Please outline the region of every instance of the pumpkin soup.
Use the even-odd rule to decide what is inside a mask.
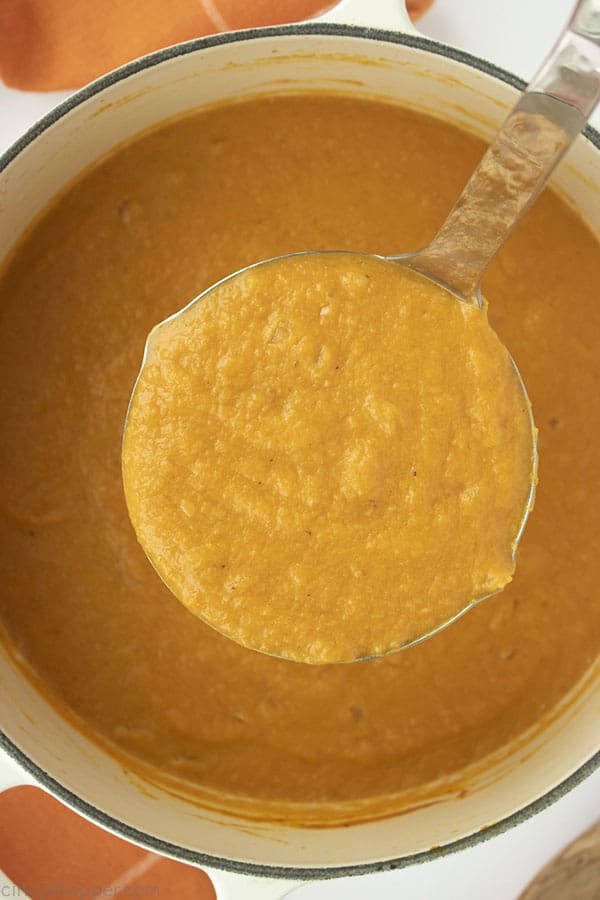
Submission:
[[[502,593],[479,605],[449,628],[409,650],[358,664],[308,666],[255,653],[222,636],[184,608],[164,585],[140,548],[128,517],[121,479],[121,438],[128,403],[149,330],[218,279],[254,261],[309,248],[337,248],[387,254],[418,249],[430,241],[484,150],[482,142],[448,124],[389,104],[332,96],[263,98],[201,112],[136,139],[96,166],[54,202],[19,244],[0,274],[0,618],[8,647],[56,706],[131,768],[250,814],[306,821],[317,806],[324,822],[342,805],[346,819],[404,805],[403,791],[415,791],[505,747],[551,712],[596,660],[600,647],[600,454],[600,305],[595,301],[600,275],[600,249],[594,235],[553,191],[545,191],[494,261],[484,280],[491,324],[518,361],[540,428],[540,477],[535,510],[521,543],[516,575]]]
[[[502,589],[513,575],[515,543],[530,501],[535,453],[529,405],[511,358],[488,323],[486,310],[460,301],[433,282],[393,262],[362,254],[308,253],[271,261],[225,280],[193,304],[152,331],[129,410],[123,446],[123,476],[128,509],[139,540],[161,577],[188,609],[227,636],[252,649],[306,663],[346,662],[378,656],[412,643],[450,621],[475,601]]]

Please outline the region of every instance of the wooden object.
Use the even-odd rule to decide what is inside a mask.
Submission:
[[[539,872],[521,895],[519,900],[569,900],[598,900],[600,896],[600,822],[599,822],[574,841],[555,857]]]

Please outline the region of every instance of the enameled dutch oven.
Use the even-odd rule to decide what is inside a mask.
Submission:
[[[432,859],[498,833],[540,810],[587,776],[600,762],[598,717],[600,672],[591,672],[544,732],[493,763],[484,771],[467,776],[469,791],[449,790],[434,803],[382,821],[314,830],[240,820],[213,812],[205,815],[187,801],[143,784],[63,720],[23,677],[4,651],[0,651],[0,745],[15,762],[13,784],[34,782],[94,822],[152,850],[207,869],[217,885],[219,897],[282,897],[301,880],[363,874]],[[352,95],[384,98],[420,109],[487,136],[499,125],[523,84],[518,78],[477,58],[417,35],[399,0],[345,0],[323,19],[296,25],[228,33],[195,40],[150,54],[106,75],[69,98],[32,128],[0,160],[0,259],[50,198],[74,177],[123,141],[180,113],[220,101],[268,92],[327,89]],[[600,135],[588,127],[554,181],[592,227],[600,228]]]

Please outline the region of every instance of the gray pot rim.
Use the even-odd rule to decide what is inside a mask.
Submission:
[[[600,767],[600,750],[564,780],[534,801],[499,821],[476,832],[442,846],[401,857],[368,863],[329,867],[312,867],[304,868],[263,865],[214,856],[179,846],[127,825],[87,802],[61,784],[28,757],[4,732],[0,730],[0,747],[50,793],[87,818],[119,836],[160,854],[200,867],[205,866],[258,877],[300,880],[322,880],[384,872],[435,860],[471,847],[501,834],[547,808],[564,796]],[[258,28],[224,33],[196,39],[159,50],[128,63],[95,80],[60,103],[36,123],[0,157],[0,173],[30,144],[67,113],[106,88],[136,73],[174,58],[218,45],[286,35],[332,35],[374,40],[394,44],[400,44],[450,58],[483,72],[519,90],[523,90],[526,84],[521,78],[485,60],[463,51],[424,37],[375,28],[316,22]],[[600,134],[588,125],[582,133],[596,148],[600,149]]]

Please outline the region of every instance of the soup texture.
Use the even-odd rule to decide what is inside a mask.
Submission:
[[[515,577],[506,589],[427,642],[385,658],[348,665],[311,666],[267,657],[231,642],[190,614],[166,588],[139,547],[127,514],[121,479],[121,437],[127,405],[149,330],[213,282],[251,262],[294,251],[332,248],[388,254],[410,251],[429,243],[484,149],[479,140],[435,119],[377,102],[316,95],[258,99],[198,113],[140,138],[103,160],[50,206],[3,267],[0,282],[0,614],[5,640],[58,708],[134,770],[196,792],[199,801],[246,808],[251,815],[305,820],[318,814],[327,822],[341,809],[348,820],[404,805],[406,796],[479,762],[543,721],[596,659],[600,645],[600,507],[599,406],[600,252],[595,237],[553,192],[547,190],[514,233],[483,281],[491,323],[517,360],[540,427],[540,479],[535,508],[521,544]]]
[[[225,280],[151,333],[128,413],[122,453],[125,495],[132,524],[153,565],[178,599],[194,614],[246,647],[312,665],[361,660],[402,648],[447,623],[475,601],[503,588],[514,574],[516,541],[531,499],[535,451],[530,407],[512,360],[488,322],[485,309],[458,300],[439,285],[397,264],[374,256],[333,252],[300,254],[265,263]]]

